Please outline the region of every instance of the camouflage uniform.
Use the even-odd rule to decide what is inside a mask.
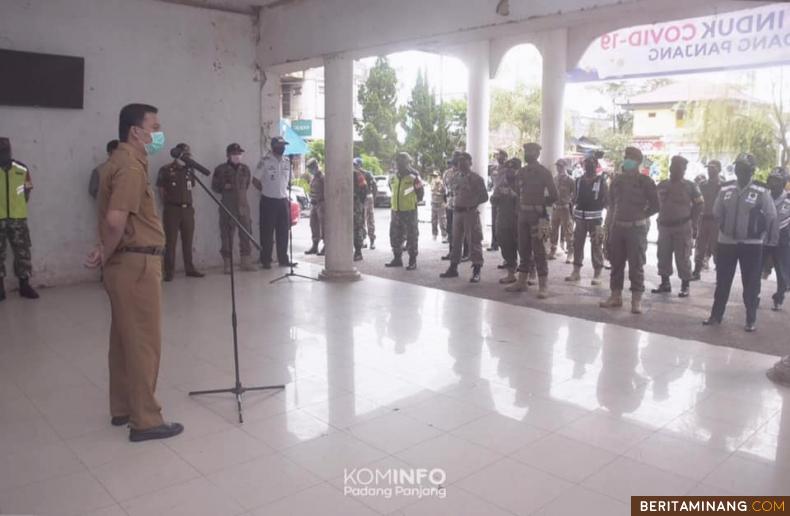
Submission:
[[[518,270],[527,274],[535,266],[538,276],[544,277],[548,275],[548,267],[545,244],[550,232],[550,223],[547,209],[558,197],[557,189],[550,171],[537,162],[522,167],[518,172],[517,181],[519,200],[518,229],[519,251],[520,262]]]
[[[251,173],[246,164],[239,164],[235,166],[228,161],[216,167],[212,179],[212,190],[221,195],[221,201],[247,230],[251,232],[251,224],[250,209],[247,198],[247,194],[251,181]],[[221,255],[226,258],[231,256],[233,249],[233,237],[236,229],[233,223],[220,207],[219,212],[219,221],[221,240]],[[251,252],[251,245],[248,237],[241,232],[239,236],[241,257],[250,256]]]
[[[551,256],[555,255],[561,231],[565,242],[565,246],[568,256],[573,255],[573,231],[574,223],[571,213],[571,204],[575,195],[576,183],[568,174],[563,171],[555,177],[555,183],[559,196],[554,205],[551,220]]]
[[[488,200],[488,195],[483,178],[472,171],[466,173],[460,170],[453,178],[453,189],[455,197],[455,203],[453,219],[453,242],[451,256],[451,263],[457,265],[461,260],[461,249],[463,240],[468,238],[470,247],[470,254],[472,265],[483,266],[482,242],[483,236],[479,213],[477,207]]]
[[[27,200],[32,189],[32,184],[27,167],[14,159],[8,169],[0,167],[0,180],[4,191],[10,184],[13,191],[3,192],[2,206],[0,206],[0,278],[5,278],[6,239],[10,244],[14,257],[13,264],[15,275],[21,280],[26,280],[32,276],[31,242],[27,220]],[[14,189],[15,184],[19,185]],[[9,207],[6,203],[10,203]]]
[[[516,192],[516,171],[503,166],[499,171],[491,197],[492,204],[497,206],[497,217],[495,223],[498,244],[506,267],[514,271],[518,265],[518,198]]]
[[[355,251],[360,252],[362,248],[366,234],[365,225],[365,203],[368,192],[368,184],[364,173],[355,170],[353,173],[354,189],[353,198],[353,243]]]
[[[407,251],[411,259],[418,255],[418,242],[419,236],[417,203],[423,192],[422,185],[416,170],[410,169],[402,175],[398,172],[390,178],[390,185],[392,193],[392,204],[390,228],[390,241],[394,256],[398,258],[402,255],[404,235],[407,243]]]
[[[694,259],[695,271],[700,271],[707,262],[710,256],[715,257],[716,247],[718,235],[718,223],[713,212],[713,207],[716,199],[721,188],[721,181],[714,181],[706,180],[699,185],[704,201],[704,207],[700,222],[695,245],[695,254]]]
[[[657,248],[658,268],[659,276],[668,277],[673,274],[672,257],[674,253],[679,278],[684,281],[690,281],[692,274],[690,258],[692,245],[692,230],[697,224],[697,217],[704,201],[696,184],[692,181],[686,179],[678,181],[666,180],[661,182],[657,188],[660,209],[658,219],[658,243]]]
[[[437,177],[431,182],[431,198],[432,218],[431,220],[433,236],[438,236],[440,230],[443,238],[447,238],[447,216],[446,209],[447,207],[445,199],[446,194],[444,184],[441,178]]]

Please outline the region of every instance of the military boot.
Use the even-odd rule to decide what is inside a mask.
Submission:
[[[417,267],[417,260],[415,255],[410,255],[408,264],[406,268],[406,270],[411,271],[415,270]]]
[[[690,293],[690,280],[682,280],[681,287],[681,289],[678,295],[678,297],[683,298],[688,297]]]
[[[6,296],[6,294],[4,286],[4,280],[1,276],[0,279],[0,301],[1,301],[5,300]]]
[[[631,307],[631,314],[641,314],[642,312],[641,299],[642,301],[642,292],[632,292]]]
[[[790,387],[790,356],[786,356],[775,364],[766,374],[770,380],[778,384]]]
[[[318,242],[314,241],[311,248],[310,248],[303,253],[307,255],[317,254],[318,252]]]
[[[325,245],[321,247],[320,251],[317,252],[317,256],[325,256]]]
[[[400,255],[397,255],[393,257],[392,261],[385,264],[385,267],[391,268],[398,267],[403,267],[403,264],[402,259]]]
[[[362,261],[363,259],[363,257],[361,249],[356,249],[353,256],[353,261]]]
[[[693,281],[697,281],[701,280],[701,272],[702,266],[703,265],[699,264],[697,266],[696,264],[692,274],[691,280]]]
[[[533,272],[529,272],[527,279],[527,285],[532,286],[536,285],[536,280],[537,276],[535,271],[531,271]]]
[[[447,270],[445,272],[441,273],[440,274],[440,278],[451,278],[458,277],[459,275],[457,268],[457,264],[453,263],[451,263]]]
[[[557,250],[555,246],[552,246],[550,250],[550,251],[546,257],[548,260],[552,260],[556,259],[556,252]]]
[[[516,282],[517,280],[515,273],[515,269],[508,267],[507,270],[507,276],[499,280],[500,285],[501,284],[511,284]]]
[[[612,290],[609,297],[605,301],[601,301],[599,304],[600,307],[605,308],[617,308],[622,307],[623,303],[621,290]]]
[[[601,278],[602,270],[597,268],[594,272],[594,276],[591,280],[591,285],[593,286],[597,286],[601,285],[601,281],[600,276]]]
[[[479,283],[481,278],[481,265],[473,265],[473,274],[469,281],[472,283]]]
[[[517,280],[506,288],[505,290],[509,292],[522,292],[528,290],[527,279],[528,274],[525,272],[519,272]]]
[[[672,289],[670,283],[669,276],[661,276],[661,282],[658,287],[650,291],[654,294],[665,293],[670,293]]]
[[[538,281],[539,279],[539,290],[537,296],[537,298],[541,299],[545,299],[549,297],[548,286],[548,276],[539,276]]]
[[[252,263],[251,258],[250,256],[242,256],[241,259],[241,270],[244,271],[253,271],[257,270],[257,267]]]
[[[565,278],[565,281],[570,282],[577,282],[581,280],[580,273],[581,267],[579,266],[574,265],[573,270],[571,274]]]
[[[226,274],[230,274],[231,272],[231,262],[229,258],[223,258],[223,273]]]
[[[565,262],[566,264],[570,264],[573,263],[573,254],[570,250],[569,252],[568,250]]]
[[[369,249],[371,250],[375,250],[375,239],[373,238],[371,238],[370,241]]]
[[[39,295],[33,288],[30,284],[29,279],[25,278],[26,279],[19,279],[19,293],[21,297],[29,299],[38,299]]]

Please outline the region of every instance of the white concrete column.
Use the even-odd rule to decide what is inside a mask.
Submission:
[[[324,58],[325,74],[325,142],[326,148],[325,181],[326,216],[324,241],[326,246],[325,267],[320,276],[321,280],[342,281],[351,281],[360,279],[360,274],[353,265],[353,193],[352,189],[353,129],[353,103],[354,95],[353,72],[353,59],[343,54],[335,54]]]
[[[261,155],[264,155],[270,148],[270,141],[273,136],[280,136],[280,128],[279,124],[281,117],[281,78],[280,74],[271,69],[267,69],[261,74],[263,83],[261,87],[261,124],[260,145]]]
[[[490,96],[489,79],[490,75],[489,56],[490,45],[488,39],[469,44],[464,50],[463,54],[468,68],[467,144],[467,150],[472,156],[473,170],[487,179],[489,132],[490,104]]]
[[[540,161],[550,170],[554,171],[554,162],[564,155],[564,97],[566,81],[567,59],[567,47],[568,37],[566,27],[545,32],[541,49],[543,66],[542,89],[541,142],[542,151]]]

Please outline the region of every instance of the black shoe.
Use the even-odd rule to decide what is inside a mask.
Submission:
[[[701,274],[700,270],[695,269],[693,272],[691,279],[691,281],[700,281],[701,279]]]
[[[289,267],[292,265],[291,262],[278,262],[278,265],[281,267]]]
[[[500,250],[498,246],[492,246],[487,248],[487,251],[492,252]]]
[[[0,301],[1,301],[5,300],[6,296],[6,293],[4,287],[4,283],[3,278],[0,278]]]
[[[165,273],[163,280],[165,282],[170,282],[172,281],[174,276],[173,273]]]
[[[453,264],[451,264],[447,270],[439,275],[441,279],[442,278],[452,278],[460,276],[457,269],[457,265]]]
[[[130,429],[129,440],[132,442],[137,442],[160,439],[164,439],[176,436],[183,432],[184,428],[180,423],[165,423],[159,426],[144,430]]]
[[[371,249],[369,250],[375,250],[375,240],[373,239],[371,239],[369,248]]]
[[[314,244],[311,248],[305,251],[304,254],[307,255],[317,254],[318,252],[318,244]]]
[[[744,327],[744,331],[749,333],[757,331],[756,330],[756,323],[754,322],[747,322],[745,326]]]
[[[446,261],[447,261],[451,259],[451,254],[449,253],[446,255],[441,257],[441,260]]]
[[[470,256],[468,255],[461,257],[461,263],[470,261]]]
[[[366,249],[368,248],[368,244],[367,243],[363,243],[362,248],[362,249]]]
[[[399,267],[403,267],[403,263],[401,258],[399,257],[394,257],[392,261],[385,264],[385,267],[392,268]]]
[[[416,257],[410,257],[408,265],[406,268],[407,271],[412,271],[417,269],[417,264]]]
[[[186,271],[186,275],[187,277],[198,278],[202,278],[206,275],[194,269],[187,272]]]
[[[480,274],[481,268],[478,264],[477,266],[473,266],[473,274],[471,278],[470,279],[470,283],[479,283],[480,281]]]
[[[504,270],[502,269],[507,269],[508,267],[506,263],[502,263],[497,266],[497,269]]]
[[[129,423],[130,417],[128,416],[114,416],[111,418],[111,422],[112,426],[125,426]]]
[[[685,298],[689,296],[690,292],[690,288],[689,281],[683,281],[681,287],[681,291],[679,292],[678,297],[683,298]]]
[[[671,293],[671,283],[662,281],[660,285],[656,288],[650,291],[654,294],[667,293]]]
[[[321,250],[316,253],[318,257],[319,256],[324,256],[325,254],[325,246],[321,248]]]
[[[39,295],[30,285],[28,279],[19,279],[19,293],[21,297],[29,299],[38,299]]]
[[[722,321],[712,316],[702,322],[703,325],[708,326],[721,325]]]
[[[271,269],[271,264],[269,263],[262,263],[261,266],[262,269],[266,269],[267,270]]]
[[[353,257],[353,261],[362,261],[363,259],[362,253],[361,250],[359,250],[355,252]]]

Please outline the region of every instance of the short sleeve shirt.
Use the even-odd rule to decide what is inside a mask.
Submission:
[[[271,153],[269,153],[261,159],[256,169],[255,177],[261,184],[262,188],[261,192],[263,196],[274,198],[288,198],[288,186],[290,175],[290,161],[284,156],[278,157]]]

